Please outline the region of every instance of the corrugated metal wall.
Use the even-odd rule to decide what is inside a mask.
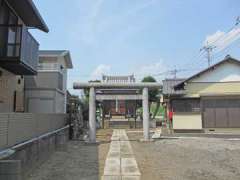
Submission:
[[[3,147],[7,146],[8,142],[7,138],[8,130],[8,114],[0,114],[0,148]]]
[[[10,147],[16,144],[29,140],[33,138],[44,134],[55,130],[61,128],[65,126],[67,122],[67,118],[66,114],[42,114],[20,113],[0,113],[0,150],[4,148]]]
[[[240,128],[240,118],[239,120],[240,114],[240,97],[238,96],[224,96],[220,97],[206,97],[202,100],[203,114],[203,118],[204,128]]]

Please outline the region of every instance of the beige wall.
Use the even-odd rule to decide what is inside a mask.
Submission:
[[[187,113],[175,113],[173,116],[173,129],[178,129],[185,130],[197,130],[202,129],[202,121],[201,114]]]
[[[24,89],[24,79],[23,79],[19,76],[17,76],[1,68],[0,67],[0,72],[1,70],[2,74],[0,77],[0,113],[5,112],[13,112],[14,100],[14,92],[17,91],[18,91],[18,95],[23,95]],[[20,79],[20,84],[18,84],[18,79]],[[20,97],[19,99],[21,99]]]
[[[215,94],[213,95],[224,94],[228,95],[235,94],[239,94],[240,92],[240,82],[230,82],[212,83],[204,83],[200,82],[202,83],[189,83],[185,86],[186,92],[186,97],[200,97],[201,95],[208,94]]]

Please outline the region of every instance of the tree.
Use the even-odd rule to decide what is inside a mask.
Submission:
[[[153,114],[153,117],[154,119],[159,109],[160,105],[160,103],[159,96],[160,92],[158,88],[157,89],[153,89],[149,90],[149,100],[150,104],[149,108],[151,108],[152,103],[154,102],[158,103],[157,104],[156,108]],[[157,82],[155,78],[151,76],[147,76],[143,78],[142,82]]]

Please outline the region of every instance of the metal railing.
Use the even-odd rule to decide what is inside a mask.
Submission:
[[[20,61],[35,69],[37,69],[39,44],[32,35],[28,32],[28,28],[26,26],[22,25],[1,25],[0,23],[0,37],[1,41],[0,46],[0,60],[3,61],[8,61],[15,60]]]
[[[39,63],[38,66],[38,70],[51,71],[57,71],[62,72],[62,66],[60,64],[56,63]]]

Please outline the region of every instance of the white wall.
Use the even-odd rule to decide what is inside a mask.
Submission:
[[[28,111],[32,113],[54,113],[54,99],[50,99],[38,98],[29,98],[28,103]]]
[[[30,90],[26,90],[25,94],[26,102],[26,111],[30,113],[65,113],[64,96],[64,94],[63,93],[58,91],[55,89],[28,89]]]
[[[67,66],[65,60],[65,58],[61,56],[57,57],[40,57],[40,62],[42,63],[46,63],[50,64],[53,63],[57,63],[61,65],[62,65],[63,68],[61,72],[63,76],[63,89],[62,91],[64,95],[63,100],[62,98],[62,94],[60,95],[56,95],[61,98],[58,101],[58,103],[61,103],[56,106],[58,106],[56,110],[59,111],[59,109],[61,109],[61,113],[66,113],[67,96],[67,74],[68,76],[67,70]],[[45,71],[40,71],[43,72]]]
[[[63,88],[64,98],[64,102],[63,102],[65,106],[64,107],[64,113],[66,113],[66,109],[67,99],[67,78],[68,72],[67,74],[67,69],[64,69],[63,72]]]
[[[198,130],[202,129],[202,121],[201,114],[186,113],[176,114],[176,112],[173,116],[173,129],[186,130]]]
[[[58,60],[58,62],[62,65],[64,69],[62,70],[63,78],[63,87],[64,99],[62,103],[64,103],[64,113],[66,113],[67,96],[67,75],[68,75],[67,71],[67,67],[66,62],[64,57],[59,57]]]
[[[56,113],[66,113],[66,103],[65,94],[64,94],[57,92],[56,91],[55,97],[56,95],[55,100],[56,105],[55,107]]]
[[[233,63],[227,62],[222,64],[215,69],[207,72],[196,78],[189,82],[223,82],[236,81],[240,81],[240,66]]]
[[[198,78],[194,78],[191,82],[223,82],[236,81],[240,81],[240,66],[233,63],[232,63],[227,62],[223,64],[219,66],[218,65],[216,69],[206,72],[208,73],[203,74],[199,77]]]

